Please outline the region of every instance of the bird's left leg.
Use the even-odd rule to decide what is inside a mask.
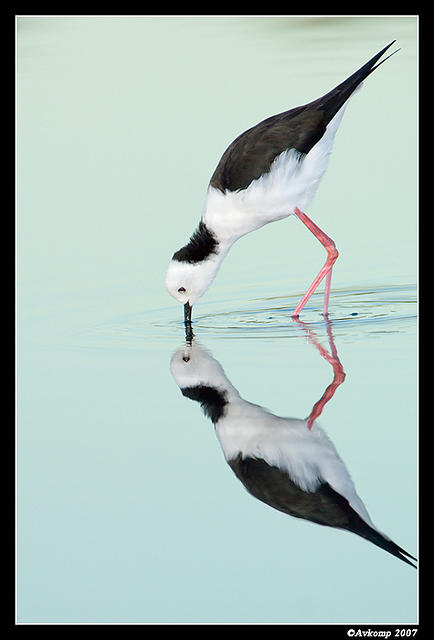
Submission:
[[[306,303],[325,276],[326,276],[326,284],[325,288],[323,312],[324,316],[328,316],[328,306],[330,291],[332,268],[339,254],[336,248],[334,241],[328,236],[304,213],[297,207],[293,210],[295,214],[315,236],[327,250],[328,256],[326,261],[323,267],[296,308],[292,316],[297,317]]]

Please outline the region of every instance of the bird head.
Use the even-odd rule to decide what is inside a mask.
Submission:
[[[185,305],[187,303],[192,306],[203,296],[213,281],[219,266],[219,261],[214,259],[204,260],[200,262],[192,263],[174,260],[172,259],[169,264],[165,281],[166,287],[170,295],[179,302]]]

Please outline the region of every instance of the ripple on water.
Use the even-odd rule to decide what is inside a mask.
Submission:
[[[411,327],[416,316],[416,288],[402,285],[401,287],[383,287],[359,290],[345,290],[333,292],[330,301],[330,319],[338,333],[354,333],[404,331]],[[207,334],[217,332],[236,337],[244,334],[250,337],[287,337],[294,335],[297,325],[291,321],[291,315],[298,301],[298,296],[255,299],[248,301],[244,306],[216,312],[211,311],[196,315],[195,331]],[[313,296],[299,318],[312,326],[325,324],[322,309],[323,295]]]
[[[398,286],[386,286],[353,290],[336,290],[331,293],[329,318],[334,328],[334,334],[354,338],[377,333],[407,332],[414,329],[416,314],[416,287],[408,285]],[[193,328],[196,336],[213,336],[225,338],[285,338],[297,336],[299,327],[290,317],[299,299],[297,295],[248,299],[241,302],[225,301],[223,307],[221,301],[203,302],[197,309],[193,322]],[[83,346],[99,346],[123,348],[141,348],[151,340],[166,340],[176,336],[182,339],[184,331],[180,306],[172,305],[164,308],[137,312],[110,319],[107,323],[89,328],[80,334],[80,340]],[[312,297],[300,316],[303,322],[318,328],[326,323],[321,313],[323,297],[320,292]]]

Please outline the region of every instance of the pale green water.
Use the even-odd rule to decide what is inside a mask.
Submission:
[[[169,373],[170,356],[183,341],[182,310],[166,293],[163,283],[168,259],[188,238],[200,218],[207,182],[222,152],[235,136],[265,117],[313,99],[332,88],[395,37],[402,50],[366,80],[363,90],[351,101],[336,139],[333,157],[309,214],[336,242],[341,254],[334,270],[330,308],[336,347],[348,377],[319,418],[346,464],[375,524],[400,545],[417,556],[416,284],[416,128],[416,18],[22,18],[18,19],[18,261],[18,478],[17,597],[19,622],[145,622],[415,623],[417,619],[417,571],[356,536],[285,516],[249,496],[226,464],[211,425],[197,405],[183,397]],[[289,316],[325,259],[322,248],[294,217],[242,238],[230,252],[213,286],[195,310],[196,335],[220,362],[242,396],[279,414],[305,418],[332,378],[331,368]],[[311,298],[303,317],[326,346],[321,293]]]

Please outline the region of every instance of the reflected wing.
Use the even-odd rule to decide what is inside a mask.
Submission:
[[[245,486],[248,492],[261,501],[278,510],[292,516],[308,520],[323,525],[348,530],[366,539],[409,564],[413,565],[405,556],[415,559],[403,549],[365,522],[350,505],[347,499],[339,494],[328,483],[323,483],[313,492],[305,492],[293,482],[288,474],[275,466],[271,466],[263,460],[248,457],[244,458],[241,454],[228,462],[235,474]]]

